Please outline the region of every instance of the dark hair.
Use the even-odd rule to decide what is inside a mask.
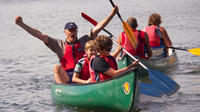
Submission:
[[[160,25],[162,21],[161,20],[161,16],[160,15],[156,13],[152,13],[149,17],[148,25],[151,26],[149,25],[154,25],[159,26]]]
[[[96,43],[98,48],[102,49],[106,49],[107,48],[112,47],[113,43],[111,39],[108,37],[104,35],[99,35],[99,36],[95,38]]]
[[[132,17],[129,17],[126,22],[130,25],[128,26],[132,26],[130,27],[134,29],[137,28],[138,25],[137,22],[136,18]]]

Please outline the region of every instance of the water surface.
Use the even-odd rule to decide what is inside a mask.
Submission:
[[[63,32],[64,25],[66,22],[73,21],[77,23],[79,27],[79,36],[89,32],[93,26],[81,17],[81,11],[89,15],[98,21],[102,20],[106,16],[111,12],[111,6],[108,0],[28,0],[1,0],[0,3],[0,54],[0,112],[55,112],[59,111],[66,112],[80,112],[84,110],[66,108],[60,109],[53,105],[51,101],[51,85],[54,81],[52,67],[59,62],[55,54],[50,50],[39,40],[33,37],[24,31],[14,23],[15,17],[19,15],[23,17],[24,22],[33,27],[38,29],[44,33],[56,38],[65,39],[65,36]],[[138,19],[139,29],[143,29],[147,24],[148,17],[151,13],[156,12],[162,16],[163,21],[162,25],[166,28],[175,47],[192,48],[198,48],[200,40],[200,25],[199,21],[200,17],[200,2],[196,0],[153,0],[149,1],[145,0],[113,0],[119,7],[122,18],[125,20],[130,16],[134,16]],[[141,95],[140,106],[143,112],[198,112],[200,108],[200,57],[191,54],[183,51],[176,51],[179,58],[179,64],[177,69],[166,74],[171,77],[181,85],[180,90],[172,96],[167,97],[157,98]],[[106,28],[114,34],[116,38],[123,29],[122,24],[116,15]],[[103,31],[101,34],[105,34]]]

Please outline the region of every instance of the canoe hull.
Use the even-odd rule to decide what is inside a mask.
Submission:
[[[173,50],[169,50],[172,52],[168,55],[170,56],[164,57],[153,57],[149,59],[141,59],[140,61],[146,66],[150,69],[162,72],[168,72],[174,70],[176,68],[178,63],[178,59],[175,51]],[[128,64],[132,63],[133,61],[133,59],[128,56],[125,58],[129,58],[126,60],[128,60]],[[139,71],[145,71],[145,69],[140,68],[138,69],[142,69]]]
[[[106,81],[97,83],[80,85],[71,85],[53,84],[52,87],[52,100],[54,104],[61,104],[71,106],[76,106],[86,108],[92,108],[90,109],[96,108],[114,111],[123,112],[128,112],[132,110],[134,105],[136,92],[137,84],[137,72],[132,70],[111,80]]]
[[[153,70],[156,70],[162,72],[167,72],[171,71],[176,68],[176,67],[178,63],[178,59],[175,51],[174,50],[172,51],[171,52],[168,57],[152,58],[150,60],[144,59],[140,61],[147,66],[149,68]]]

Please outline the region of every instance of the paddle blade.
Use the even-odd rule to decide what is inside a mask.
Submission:
[[[163,96],[164,94],[156,85],[152,83],[153,84],[141,83],[139,85],[139,91],[141,94],[145,94],[146,95],[155,97],[159,98]]]
[[[148,69],[148,72],[151,80],[153,84],[155,84],[162,92],[163,90],[163,93],[169,96],[172,95],[178,91],[180,87],[179,84],[178,84],[173,80],[166,75],[161,72],[153,70]]]
[[[131,27],[125,22],[123,22],[123,27],[126,35],[132,45],[134,49],[136,49],[138,44],[138,40],[135,36],[133,32]]]
[[[81,16],[87,20],[95,26],[98,24],[96,21],[87,15],[85,13],[81,12]]]
[[[188,49],[189,52],[195,55],[196,55],[200,56],[200,48],[195,48],[193,49]]]

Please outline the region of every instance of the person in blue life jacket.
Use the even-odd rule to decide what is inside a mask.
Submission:
[[[113,9],[112,7],[112,12],[107,17],[97,24],[89,33],[84,35],[78,39],[77,35],[78,33],[78,26],[73,22],[69,22],[65,25],[64,30],[66,37],[65,41],[64,41],[60,39],[53,38],[50,36],[41,32],[38,30],[29,26],[23,22],[23,20],[21,16],[17,16],[15,19],[15,23],[26,31],[33,36],[39,39],[44,42],[45,45],[49,48],[57,55],[59,60],[61,64],[62,65],[58,64],[54,66],[54,78],[56,83],[71,83],[72,81],[73,72],[75,65],[78,61],[78,60],[82,58],[85,53],[84,54],[85,43],[90,40],[93,40],[104,27],[108,24],[118,11],[118,7],[116,5]]]
[[[153,51],[153,56],[159,56],[157,55],[162,54],[166,56],[168,55],[168,48],[172,46],[172,43],[166,30],[164,27],[160,26],[162,21],[161,20],[161,16],[157,13],[152,13],[149,17],[148,22],[148,26],[145,27],[144,30],[148,35],[149,39],[149,42],[151,47]],[[157,52],[161,51],[160,52],[160,53]],[[159,49],[161,50],[158,50]]]

